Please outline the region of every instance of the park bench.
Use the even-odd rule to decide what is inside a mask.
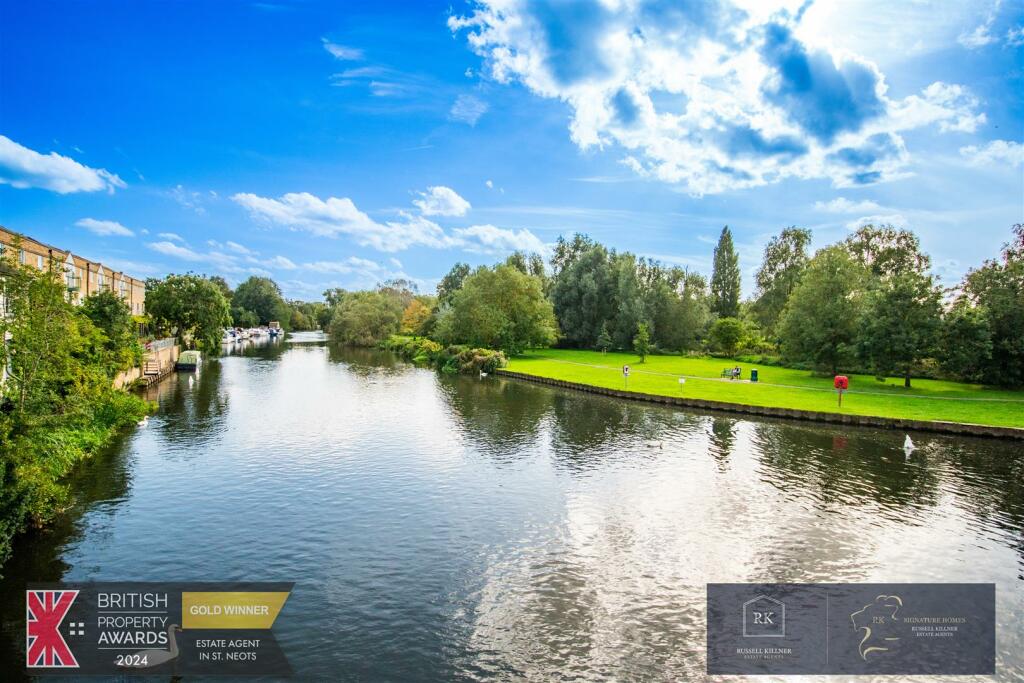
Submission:
[[[735,378],[739,379],[742,375],[742,371],[738,374],[734,374],[734,368],[726,368],[721,371],[720,377],[724,378],[728,377],[729,378]]]

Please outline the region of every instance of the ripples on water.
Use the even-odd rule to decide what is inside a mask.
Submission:
[[[500,379],[452,378],[410,367],[383,353],[328,347],[316,335],[298,334],[286,342],[241,350],[203,367],[193,389],[183,374],[152,389],[161,409],[147,427],[125,436],[109,453],[84,465],[75,482],[80,508],[52,530],[23,540],[4,572],[2,653],[9,668],[21,661],[21,592],[26,580],[295,580],[297,586],[275,629],[300,678],[387,680],[487,679],[703,680],[706,582],[996,582],[998,601],[998,678],[1024,680],[1024,454],[1017,444],[915,434],[919,449],[905,458],[901,433],[727,417],[635,404]]]

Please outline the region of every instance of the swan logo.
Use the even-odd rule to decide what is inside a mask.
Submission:
[[[79,590],[28,590],[26,594],[26,667],[31,668],[78,668],[78,663],[60,631],[60,627],[79,593]]]

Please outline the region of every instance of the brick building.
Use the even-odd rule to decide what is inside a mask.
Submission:
[[[29,265],[43,270],[52,266],[60,272],[67,286],[70,300],[79,304],[84,297],[104,289],[110,289],[129,304],[132,314],[138,316],[145,315],[145,282],[97,262],[91,261],[67,251],[0,226],[0,254],[12,249],[18,249],[16,257],[19,263]]]

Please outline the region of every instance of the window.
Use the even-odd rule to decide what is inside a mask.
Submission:
[[[24,265],[26,261],[26,257],[25,250],[20,248],[19,253],[19,263]]]
[[[40,270],[44,269],[45,260],[43,255],[37,255],[37,265]]]

